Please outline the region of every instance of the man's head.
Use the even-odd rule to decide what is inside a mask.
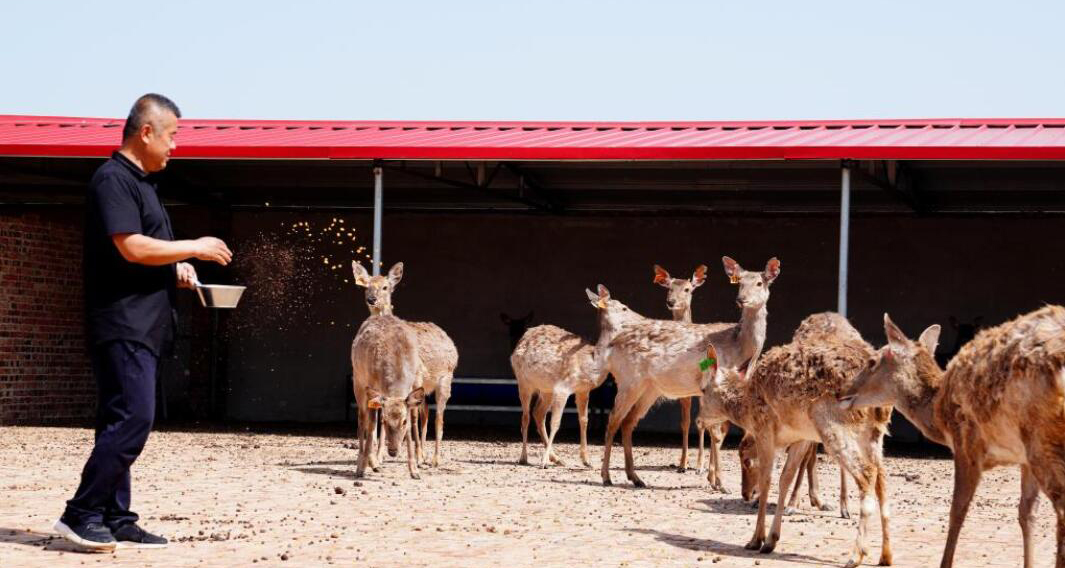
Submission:
[[[176,147],[174,139],[181,114],[176,104],[165,96],[150,93],[137,98],[124,125],[122,147],[133,152],[141,162],[141,167],[148,173],[162,170],[166,165],[171,153]]]

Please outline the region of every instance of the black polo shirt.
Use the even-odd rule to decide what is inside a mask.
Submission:
[[[90,348],[115,339],[141,342],[159,357],[172,341],[174,322],[173,306],[176,289],[176,265],[148,266],[126,261],[112,241],[112,234],[137,233],[160,240],[174,240],[169,218],[158,197],[156,181],[118,151],[93,174],[87,194],[84,253],[84,273],[87,334]]]

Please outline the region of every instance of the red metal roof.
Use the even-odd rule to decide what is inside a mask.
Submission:
[[[182,119],[174,158],[289,159],[569,160],[892,159],[1003,160],[1065,160],[1065,119],[979,119],[824,121],[697,122],[481,122],[207,120]],[[123,119],[0,115],[0,156],[107,157],[120,143]]]

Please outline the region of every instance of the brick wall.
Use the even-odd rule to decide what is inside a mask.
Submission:
[[[95,386],[84,350],[82,265],[82,217],[80,211],[52,211],[28,212],[0,210],[0,424],[55,422],[84,419],[94,416]]]

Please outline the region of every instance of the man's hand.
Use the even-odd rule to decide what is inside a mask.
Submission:
[[[198,279],[195,269],[191,264],[183,262],[176,263],[177,281],[177,288],[194,289]]]
[[[225,243],[220,239],[213,237],[205,236],[195,240],[195,258],[202,260],[214,262],[223,265],[227,265],[232,259],[232,253]]]

